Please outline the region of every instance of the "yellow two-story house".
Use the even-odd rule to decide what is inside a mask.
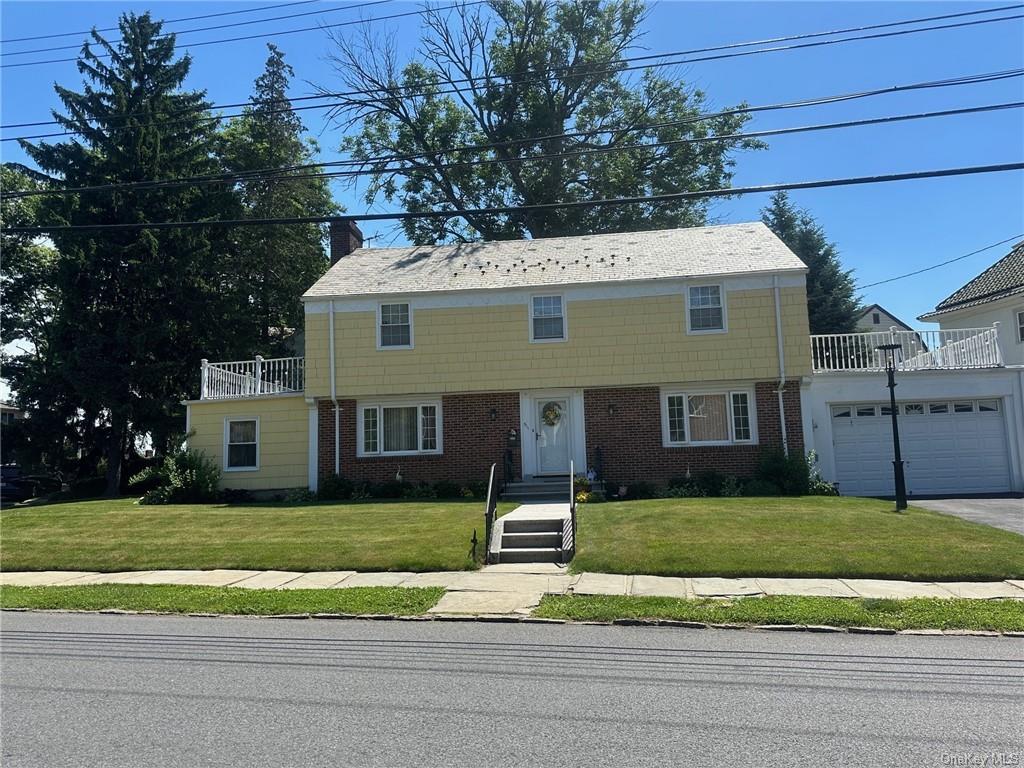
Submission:
[[[331,268],[302,297],[305,309],[305,357],[202,364],[202,397],[186,404],[193,445],[222,465],[224,486],[253,489],[316,488],[321,479],[336,474],[355,480],[482,481],[495,463],[506,480],[566,475],[571,464],[617,484],[644,481],[663,486],[670,478],[712,470],[743,477],[751,475],[764,448],[803,451],[809,428],[801,398],[811,371],[804,264],[761,223],[573,237],[382,249],[364,247],[356,223],[340,218],[331,224]]]

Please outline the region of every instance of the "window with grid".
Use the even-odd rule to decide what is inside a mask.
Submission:
[[[563,340],[565,336],[565,329],[562,296],[537,296],[532,298],[532,311],[531,322],[532,340],[536,341],[553,340]]]
[[[380,309],[380,347],[411,347],[411,333],[410,308],[408,303],[397,303],[395,304],[381,304]]]
[[[744,392],[732,393],[734,440],[739,441],[750,441],[752,436],[748,394]]]
[[[721,290],[719,286],[695,286],[689,288],[688,310],[689,314],[689,331],[695,332],[724,330],[724,316],[722,303]]]
[[[1020,311],[1016,313],[1017,324],[1018,342],[1024,342],[1024,311]]]
[[[254,418],[245,420],[229,420],[227,428],[226,468],[232,470],[258,468],[258,457],[257,422]]]
[[[686,417],[686,411],[685,396],[681,395],[670,395],[667,399],[668,414],[669,436],[670,442],[677,443],[685,442],[686,438],[686,431],[685,427]]]
[[[415,404],[376,405],[361,407],[362,425],[360,432],[360,453],[365,454],[392,454],[435,453],[440,451],[439,416],[439,405],[435,403]]]
[[[700,394],[667,394],[664,399],[665,417],[665,438],[668,444],[731,443],[751,442],[754,438],[754,426],[749,392],[723,392]]]

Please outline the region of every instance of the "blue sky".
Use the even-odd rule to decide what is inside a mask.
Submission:
[[[797,192],[792,197],[818,219],[862,284],[873,282],[961,255],[1024,231],[1024,173],[1009,173]],[[1019,21],[688,65],[682,75],[707,93],[712,107],[780,102],[1024,66],[1024,25]],[[1024,109],[774,138],[768,150],[737,155],[736,186],[1009,162],[1024,160]],[[654,5],[644,45],[652,53],[971,10],[1007,3],[859,2],[662,2]],[[325,59],[330,44],[322,31],[280,36],[275,31],[353,18],[415,10],[417,3],[393,2],[375,7],[182,36],[179,44],[244,34],[265,33],[265,39],[197,47],[188,86],[204,89],[215,103],[246,100],[266,58],[265,40],[277,43],[295,69],[294,96],[312,92],[306,81],[331,87],[336,81]],[[2,38],[111,26],[122,11],[148,11],[167,19],[258,6],[256,2],[24,2],[5,0],[2,9]],[[1022,100],[1024,78],[996,83],[883,96],[848,103],[759,115],[747,125],[753,130]],[[1006,245],[921,276],[866,290],[865,303],[880,303],[909,323],[1009,250]],[[49,119],[49,110],[57,106],[53,82],[76,88],[82,82],[72,62],[1,70],[3,123]],[[756,195],[717,203],[712,213],[722,223],[755,220],[768,195]],[[327,0],[322,3],[167,26],[174,30],[345,5]],[[338,157],[339,130],[326,124],[318,111],[303,113],[307,126],[323,145],[325,160]],[[417,17],[386,22],[398,35],[399,48],[414,56],[419,32]],[[360,197],[337,182],[334,195],[351,212],[367,210]],[[4,52],[80,42],[79,37],[6,45]],[[4,161],[23,161],[21,150],[10,142],[1,145]],[[388,223],[364,227],[368,234],[389,231]],[[52,55],[6,58],[7,63]]]

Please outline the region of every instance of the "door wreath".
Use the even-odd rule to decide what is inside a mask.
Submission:
[[[562,409],[559,403],[555,402],[548,402],[544,407],[542,413],[542,418],[545,424],[552,427],[557,425],[560,421],[562,416]]]

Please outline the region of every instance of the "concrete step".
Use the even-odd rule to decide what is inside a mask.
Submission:
[[[560,534],[563,529],[563,521],[558,518],[549,518],[545,519],[509,519],[503,520],[502,534],[519,533],[549,533],[556,532]]]
[[[503,532],[501,540],[501,550],[528,548],[560,548],[562,544],[562,531],[551,531],[549,532]]]
[[[554,563],[561,562],[562,558],[562,550],[558,548],[523,548],[510,550],[502,549],[499,553],[499,563],[521,563],[550,562]]]

